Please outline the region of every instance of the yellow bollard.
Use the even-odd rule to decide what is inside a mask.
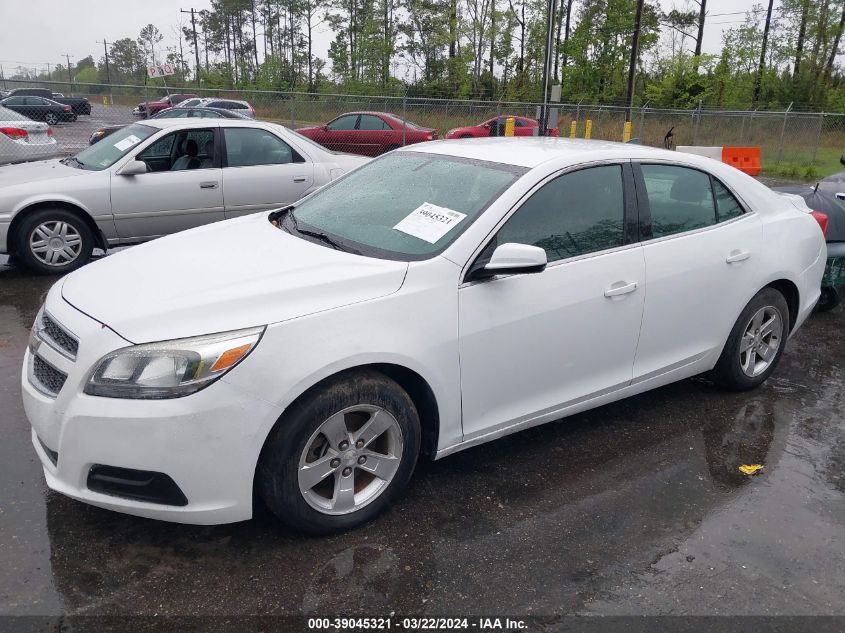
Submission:
[[[570,125],[570,130],[569,137],[572,138],[576,138],[577,128],[577,121],[573,120]]]
[[[631,138],[631,121],[626,121],[624,125],[623,138],[623,143],[628,143]]]
[[[588,119],[586,120],[585,129],[585,134],[584,138],[587,139],[591,139],[592,129],[592,120]]]
[[[102,99],[103,105],[108,105],[108,98],[107,96],[103,96]]]
[[[512,117],[508,117],[505,122],[505,126],[504,137],[513,137],[515,130],[515,119]]]

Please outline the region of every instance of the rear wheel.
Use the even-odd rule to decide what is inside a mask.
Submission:
[[[90,259],[94,246],[94,236],[90,228],[78,215],[63,209],[44,209],[28,214],[23,220],[16,233],[15,253],[25,267],[39,274],[63,274],[75,269],[86,263]]]
[[[780,292],[772,288],[764,288],[747,305],[734,325],[718,362],[712,373],[712,377],[716,383],[725,388],[738,391],[753,389],[763,383],[775,369],[782,355],[789,332],[789,313],[786,301]]]
[[[324,534],[348,530],[371,520],[383,511],[401,495],[411,476],[419,453],[420,429],[418,414],[410,397],[397,383],[376,371],[358,371],[339,375],[306,399],[293,405],[285,414],[268,439],[259,461],[257,477],[258,488],[263,499],[280,520],[296,530],[316,534]]]
[[[814,311],[820,313],[830,311],[839,305],[841,301],[841,296],[836,288],[831,286],[821,288],[821,294],[819,300],[816,305]]]
[[[45,122],[50,125],[56,125],[58,122],[58,117],[55,113],[51,112],[47,112],[45,116]]]

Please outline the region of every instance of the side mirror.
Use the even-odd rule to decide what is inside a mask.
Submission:
[[[487,129],[489,130],[491,126],[490,123],[485,123],[481,126],[485,129]]]
[[[845,165],[845,154],[843,154],[840,159],[840,163],[844,165]]]
[[[483,279],[501,275],[536,273],[542,272],[547,264],[547,256],[545,250],[536,246],[514,243],[505,243],[497,247],[494,251],[489,262],[482,268],[477,269],[473,275],[473,279]]]
[[[325,133],[326,132],[330,131],[329,125],[327,124],[322,127],[322,129]]]
[[[147,173],[148,168],[145,162],[137,160],[132,160],[122,167],[118,173],[118,175],[125,176],[133,176]]]

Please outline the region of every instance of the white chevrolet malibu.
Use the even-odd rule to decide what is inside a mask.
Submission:
[[[825,261],[825,240],[814,218],[738,170],[708,159],[644,147],[599,142],[522,138],[435,142],[389,153],[310,195],[295,206],[201,227],[114,254],[56,282],[33,327],[22,375],[23,399],[49,487],[86,503],[146,517],[203,525],[250,519],[255,489],[282,521],[299,530],[323,534],[350,528],[373,518],[401,495],[420,455],[437,459],[474,445],[705,372],[728,390],[756,388],[775,370],[787,340],[810,314],[817,300]]]

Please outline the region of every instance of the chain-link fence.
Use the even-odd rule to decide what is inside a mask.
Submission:
[[[0,163],[39,158],[42,154],[67,155],[86,147],[93,133],[102,128],[127,124],[165,109],[168,95],[189,95],[216,100],[201,105],[229,107],[232,100],[248,101],[258,119],[276,122],[298,130],[335,150],[374,155],[392,148],[434,138],[496,135],[503,132],[502,117],[509,115],[525,118],[516,122],[516,135],[536,135],[539,104],[489,101],[245,90],[227,90],[98,84],[69,84],[5,80],[0,89],[13,93],[1,103],[8,109],[0,110]],[[653,108],[648,105],[631,110],[632,139],[646,145],[663,146],[670,131],[674,145],[737,146],[760,146],[763,173],[807,180],[839,170],[839,158],[845,148],[845,114],[759,111],[725,111],[697,108],[692,110]],[[576,136],[608,140],[622,141],[627,110],[622,106],[579,103],[552,104],[557,114],[556,129],[559,136],[569,136],[574,121]],[[59,102],[60,111],[27,103],[47,96]],[[392,117],[341,117],[350,112],[389,113]],[[34,129],[23,116],[47,122],[52,131]],[[18,122],[7,120],[10,109],[18,112]],[[23,101],[22,88],[31,93],[42,90]],[[79,101],[86,98],[90,105],[90,115]],[[139,115],[138,107],[149,112]]]

